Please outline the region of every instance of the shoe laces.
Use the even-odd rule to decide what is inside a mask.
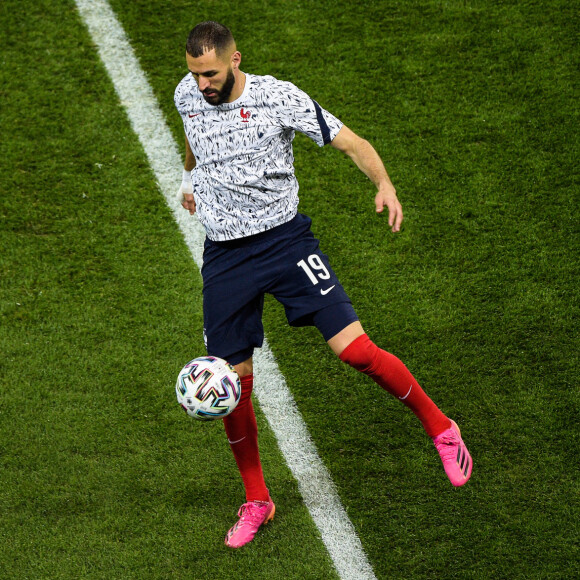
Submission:
[[[255,525],[260,525],[264,518],[264,514],[269,502],[264,502],[254,501],[252,502],[247,502],[241,506],[238,512],[240,519],[238,526],[246,524]]]
[[[435,445],[441,456],[441,457],[450,458],[454,457],[457,447],[462,445],[462,441],[460,437],[453,429],[449,429],[448,431],[443,433],[436,438]]]
[[[455,445],[460,443],[460,439],[453,430],[449,430],[449,432],[442,434],[436,438],[436,445],[439,446],[440,444],[447,445]]]

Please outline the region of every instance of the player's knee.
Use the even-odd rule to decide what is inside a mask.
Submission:
[[[253,358],[251,357],[238,364],[233,365],[239,377],[244,377],[253,374]]]

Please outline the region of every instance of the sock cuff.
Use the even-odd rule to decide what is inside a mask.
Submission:
[[[363,334],[352,341],[342,352],[339,356],[340,360],[356,368],[358,363],[362,362],[361,359],[367,362],[369,351],[376,347],[367,334]]]
[[[242,407],[246,405],[250,399],[253,389],[254,373],[240,377],[241,389],[241,396],[237,407]]]

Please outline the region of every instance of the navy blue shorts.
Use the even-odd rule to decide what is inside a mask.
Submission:
[[[329,264],[328,257],[319,250],[319,243],[310,229],[311,219],[298,213],[291,221],[265,232],[237,240],[221,242],[205,241],[202,272],[203,290],[204,332],[208,354],[220,357],[235,365],[251,357],[254,348],[262,346],[264,335],[262,316],[265,293],[271,294],[284,306],[287,319],[291,326],[317,326],[326,341],[358,319],[349,298]]]

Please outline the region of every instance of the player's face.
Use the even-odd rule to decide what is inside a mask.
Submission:
[[[229,101],[236,79],[229,59],[220,59],[216,54],[215,50],[203,53],[200,57],[193,57],[186,53],[186,59],[189,69],[196,81],[204,99],[210,104],[215,106]]]

